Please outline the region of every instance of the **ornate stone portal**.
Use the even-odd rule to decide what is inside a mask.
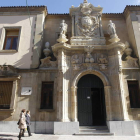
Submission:
[[[102,27],[102,18],[101,20],[102,12],[102,7],[95,7],[91,4],[84,0],[84,2],[78,7],[71,6],[70,10],[70,14],[72,18],[72,32],[71,43],[67,45],[66,40],[62,41],[66,32],[62,30],[60,32],[59,43],[52,46],[52,50],[55,54],[58,59],[58,87],[57,91],[58,95],[57,96],[58,100],[57,107],[57,121],[67,122],[71,121],[78,122],[77,109],[77,84],[80,78],[86,74],[94,74],[99,77],[103,81],[104,85],[106,108],[107,121],[111,122],[111,121],[115,119],[120,121],[125,120],[129,120],[128,115],[125,97],[123,87],[123,76],[122,69],[128,67],[127,64],[131,68],[138,67],[137,58],[132,58],[131,55],[132,49],[126,44],[122,43],[117,35],[117,30],[114,23],[110,20],[108,25],[103,25],[109,28],[105,31],[110,35],[110,44],[106,46],[106,41],[104,35]],[[122,61],[122,55],[123,53],[127,54],[126,61]],[[63,26],[67,27],[63,21],[62,23]]]

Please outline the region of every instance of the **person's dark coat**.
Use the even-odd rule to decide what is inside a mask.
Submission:
[[[31,122],[30,124],[30,115],[28,114],[26,114],[26,122],[27,126],[30,126]]]

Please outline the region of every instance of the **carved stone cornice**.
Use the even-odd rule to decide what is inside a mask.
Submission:
[[[129,5],[125,7],[123,14],[125,17],[126,19],[127,17],[130,13],[136,13],[140,11],[140,6],[138,5]]]
[[[124,17],[123,13],[103,13],[102,15],[102,19],[107,18],[111,19],[112,18],[124,18]]]
[[[17,77],[20,75],[17,73],[17,69],[10,65],[0,65],[0,76],[1,78],[6,77]]]
[[[71,45],[70,45],[66,43],[58,43],[53,46],[52,47],[53,52],[57,52],[59,49],[63,49],[70,50],[71,49]]]

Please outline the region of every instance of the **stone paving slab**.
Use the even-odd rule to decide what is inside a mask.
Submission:
[[[39,134],[34,134],[33,132],[33,136],[29,137],[28,136],[26,132],[25,137],[22,138],[22,140],[140,140],[140,136],[82,136],[66,135],[55,135]],[[18,133],[0,133],[0,140],[18,140]]]

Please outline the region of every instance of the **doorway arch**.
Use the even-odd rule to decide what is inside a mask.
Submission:
[[[104,86],[102,81],[98,76],[91,74],[87,74],[80,78],[77,85],[78,89],[77,90],[77,99],[78,117],[79,125],[82,126],[89,126],[102,125],[106,125],[106,114],[105,103],[104,90]]]
[[[106,105],[106,120],[109,121],[109,120],[111,121],[112,120],[111,105],[111,101],[110,97],[111,87],[109,81],[107,77],[104,73],[99,70],[95,69],[91,70],[83,70],[78,73],[75,77],[72,82],[71,91],[71,119],[73,122],[77,122],[78,120],[77,104],[77,85],[81,77],[85,76],[83,75],[92,74],[97,76],[102,80],[104,87],[105,103]]]

